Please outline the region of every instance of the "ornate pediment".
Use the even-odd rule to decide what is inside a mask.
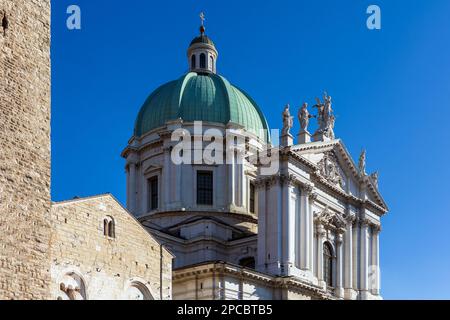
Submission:
[[[336,157],[335,157],[334,153],[330,152],[326,152],[321,160],[317,164],[319,168],[317,173],[324,178],[329,182],[336,185],[343,187],[343,182],[344,180],[341,174],[341,171],[337,163]]]
[[[316,222],[321,224],[326,227],[334,229],[343,229],[347,225],[347,221],[343,215],[338,212],[333,212],[326,206],[322,211],[318,212],[315,214],[315,218]]]
[[[290,149],[291,154],[298,159],[309,168],[314,169],[314,175],[323,181],[329,183],[339,191],[346,193],[350,197],[359,197],[360,193],[359,191],[362,187],[366,187],[367,193],[369,198],[376,208],[378,210],[385,213],[389,210],[378,189],[378,174],[364,175],[360,174],[360,170],[359,166],[355,164],[351,156],[345,147],[341,140],[331,140],[333,141],[307,143],[294,146]]]

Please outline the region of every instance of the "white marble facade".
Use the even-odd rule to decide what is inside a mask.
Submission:
[[[297,145],[286,145],[275,149],[280,152],[280,168],[277,174],[269,176],[260,176],[258,167],[245,160],[243,164],[203,165],[174,165],[169,157],[172,144],[169,132],[182,126],[189,129],[191,124],[179,122],[170,123],[162,130],[151,133],[139,141],[133,139],[124,153],[127,159],[128,209],[176,255],[174,263],[175,270],[217,261],[254,268],[260,273],[276,277],[289,277],[315,287],[329,297],[345,299],[380,299],[379,245],[380,219],[387,212],[387,208],[372,177],[362,173],[354,163],[341,140],[326,139]],[[213,172],[213,204],[209,206],[196,205],[196,174],[199,170]],[[158,206],[153,210],[149,206],[148,182],[152,177],[158,177]],[[250,183],[255,187],[255,212],[250,212]],[[249,259],[254,261],[254,265],[241,264]],[[324,247],[330,253],[329,257],[324,254]]]
[[[349,299],[380,299],[379,245],[380,217],[386,213],[387,208],[378,191],[376,186],[369,176],[360,173],[340,140],[330,140],[283,147],[280,173],[274,176],[257,179],[258,219],[258,250],[257,269],[262,272],[283,276],[293,276],[332,292],[335,297]],[[325,266],[324,249],[326,245],[331,254],[328,267]],[[333,179],[332,171],[338,172],[339,179]],[[329,172],[323,169],[325,165],[329,166]]]
[[[331,97],[325,94],[322,101],[317,99],[318,130],[312,135],[307,131],[310,115],[306,104],[298,111],[301,128],[296,145],[290,131],[294,123],[287,105],[283,112],[283,128],[279,146],[268,145],[242,126],[231,122],[225,124],[203,121],[201,131],[196,130],[195,121],[172,120],[139,136],[132,137],[122,155],[126,160],[127,190],[127,207],[151,233],[174,254],[174,298],[209,299],[228,297],[262,299],[293,299],[300,298],[323,299],[380,299],[379,238],[381,218],[389,210],[378,190],[378,173],[367,175],[365,171],[366,153],[362,153],[357,166],[352,159],[341,140],[335,138]],[[203,162],[176,165],[170,155],[178,143],[171,140],[172,134],[178,129],[185,129],[194,149],[204,149],[209,143],[204,137],[206,131],[212,129],[219,132],[225,146],[232,139],[245,142],[234,147],[234,155],[228,164],[207,164]],[[218,52],[211,43],[193,43],[187,53],[191,72],[215,74]],[[216,267],[232,278],[240,271],[241,284],[238,288],[254,288],[253,293],[232,293],[215,281]],[[277,155],[279,169],[267,176],[261,163],[252,161],[256,152],[268,147],[272,156]],[[199,175],[206,173],[212,180],[211,201],[206,204],[199,202],[197,191]],[[213,288],[222,292],[217,295],[202,295],[203,285],[199,286],[197,273],[200,268],[204,283],[214,283]],[[196,55],[206,53],[212,62],[200,70]],[[267,288],[280,286],[279,291],[268,297]]]

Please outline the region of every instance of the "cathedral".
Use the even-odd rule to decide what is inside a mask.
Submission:
[[[263,112],[249,94],[217,73],[219,51],[205,30],[203,14],[199,35],[194,38],[187,49],[188,72],[177,79],[162,85],[150,94],[137,115],[133,133],[121,155],[125,161],[127,202],[124,206],[109,194],[54,203],[50,201],[50,1],[2,0],[0,10],[4,10],[0,47],[2,77],[0,90],[1,106],[0,141],[3,152],[0,158],[0,299],[48,299],[71,300],[97,299],[252,300],[352,300],[380,299],[379,236],[382,216],[389,210],[378,189],[378,173],[366,173],[366,151],[355,163],[344,144],[334,133],[335,118],[332,98],[326,93],[311,107],[306,103],[295,111],[288,105],[280,110],[280,130],[270,130]],[[300,132],[293,134],[294,118],[298,118]],[[309,132],[312,120],[317,121],[317,130]],[[44,21],[37,29],[32,20]],[[24,19],[23,11],[33,19]]]

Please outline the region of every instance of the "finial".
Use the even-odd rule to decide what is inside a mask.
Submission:
[[[200,32],[202,36],[205,32],[204,22],[205,20],[205,16],[204,12],[201,12],[199,16],[201,20],[201,23]]]

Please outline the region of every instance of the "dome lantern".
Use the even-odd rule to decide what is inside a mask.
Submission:
[[[200,35],[193,39],[188,49],[188,62],[190,71],[200,73],[216,73],[216,63],[218,55],[217,49],[212,41],[209,37],[204,34],[206,30],[204,25],[205,17],[202,11],[200,15],[201,22],[200,31]]]

